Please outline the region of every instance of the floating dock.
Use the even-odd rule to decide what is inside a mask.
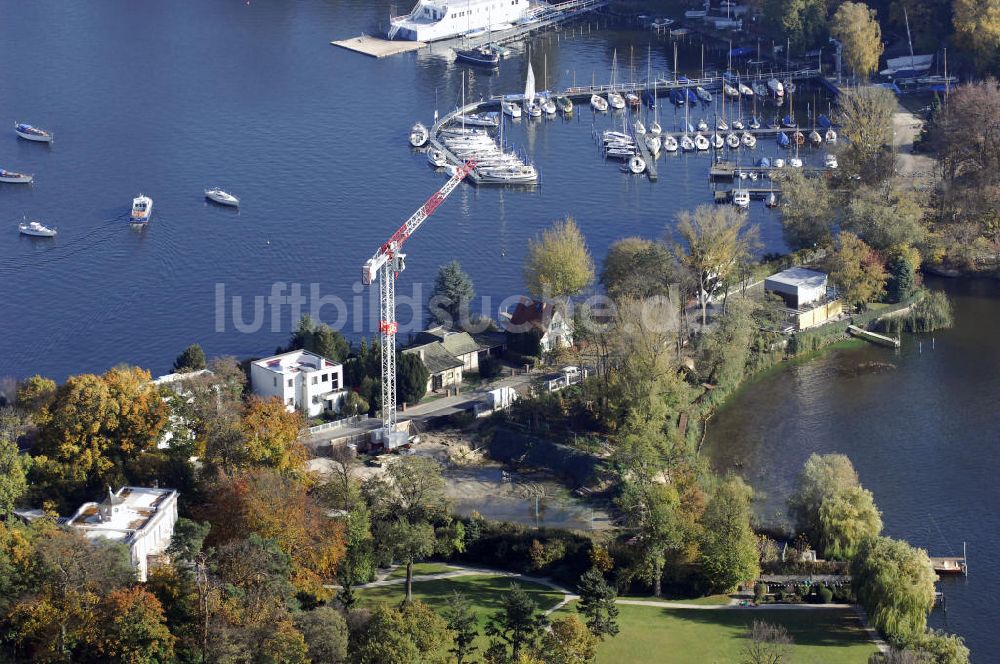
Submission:
[[[968,572],[965,556],[930,556],[929,558],[933,568],[937,574],[944,574],[953,575],[962,574],[967,576]]]
[[[862,338],[876,344],[883,345],[895,348],[900,348],[901,342],[899,338],[893,338],[860,328],[854,325],[850,325],[847,329],[850,334],[857,337]]]
[[[646,164],[645,173],[650,182],[656,182],[658,178],[656,159],[645,144],[644,137],[636,136],[636,144],[642,158]]]
[[[423,42],[413,41],[389,40],[375,36],[361,35],[361,36],[348,39],[329,42],[333,45],[359,53],[380,59],[385,57],[418,50],[427,45]]]

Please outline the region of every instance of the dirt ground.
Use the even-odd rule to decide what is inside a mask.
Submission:
[[[924,124],[924,119],[901,105],[893,117],[894,143],[898,154],[897,174],[901,177],[909,180],[915,189],[925,190],[932,185],[935,163],[933,159],[927,155],[915,154],[913,150],[915,139],[919,136]]]

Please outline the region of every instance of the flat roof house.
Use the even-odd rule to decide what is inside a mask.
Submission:
[[[804,329],[819,325],[842,314],[842,306],[839,300],[828,296],[828,275],[822,272],[801,267],[793,267],[767,277],[764,282],[765,292],[776,294],[782,298],[797,329]]]
[[[68,521],[67,525],[83,532],[89,540],[104,539],[121,542],[129,548],[132,564],[137,570],[140,581],[147,581],[149,557],[163,554],[169,546],[178,516],[177,505],[178,493],[171,489],[135,487],[124,487],[113,493],[109,486],[107,496],[101,503],[91,502],[84,503]]]
[[[325,410],[334,412],[338,410],[347,391],[344,387],[343,366],[306,350],[298,350],[251,362],[251,386],[253,393],[264,398],[278,397],[289,410],[298,409],[309,417],[319,416]]]

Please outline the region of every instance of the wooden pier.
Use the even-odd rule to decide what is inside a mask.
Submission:
[[[645,173],[650,182],[656,182],[658,178],[656,159],[645,144],[644,137],[636,136],[636,144],[642,158],[646,164],[646,168]]]
[[[876,344],[883,345],[895,348],[900,348],[901,342],[899,338],[894,338],[883,335],[860,328],[854,325],[849,325],[847,329],[850,334],[857,337],[862,338]]]
[[[930,556],[929,558],[935,572],[940,575],[968,575],[966,560],[965,556]]]
[[[817,175],[828,172],[830,169],[822,167],[803,167],[795,168],[788,166],[781,168],[748,165],[739,167],[734,161],[713,162],[709,172],[709,180],[714,181],[734,181],[737,177],[737,173],[755,173],[762,179],[771,179],[774,172],[780,172],[786,170],[794,170],[802,172],[808,175]]]

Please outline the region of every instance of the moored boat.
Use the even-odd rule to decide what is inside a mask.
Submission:
[[[503,113],[515,119],[520,118],[522,114],[520,106],[514,102],[503,100],[505,101],[501,101],[501,105]]]
[[[791,140],[785,132],[779,132],[776,137],[776,141],[779,147],[787,147],[791,144]]]
[[[731,149],[738,149],[741,143],[739,135],[734,132],[727,135],[726,140],[727,145]]]
[[[663,136],[663,149],[667,152],[676,152],[678,149],[678,141],[674,136],[670,135]]]
[[[636,155],[629,160],[628,165],[629,170],[634,174],[640,174],[646,170],[646,162],[640,156]]]
[[[755,147],[757,140],[755,136],[751,132],[745,131],[742,135],[741,140],[742,144],[747,148],[751,148]]]
[[[703,87],[699,86],[695,89],[696,96],[702,101],[706,103],[711,103],[713,98],[711,93]]]
[[[838,162],[836,156],[832,154],[827,154],[824,160],[824,164],[826,168],[833,169],[838,168]]]
[[[644,139],[647,148],[654,158],[658,155],[662,145],[661,138],[657,135],[647,134]]]
[[[733,205],[740,209],[748,209],[750,202],[750,195],[748,190],[744,189],[735,189],[732,193],[732,199]]]
[[[482,46],[471,49],[455,49],[456,60],[477,66],[492,68],[498,67],[500,62],[500,54],[493,49],[487,46]]]
[[[137,224],[145,224],[149,222],[153,206],[153,200],[149,197],[143,194],[139,194],[133,201],[129,219],[130,223]]]
[[[740,82],[737,87],[741,95],[748,97],[754,97],[754,91],[751,87],[746,85]]]
[[[51,143],[54,137],[51,133],[28,124],[22,123],[14,123],[15,131],[18,136],[24,139],[37,142]]]
[[[566,96],[561,95],[556,98],[556,104],[558,109],[565,114],[569,114],[573,112],[573,103],[571,99]]]
[[[448,162],[444,152],[436,148],[432,148],[427,151],[427,161],[433,166],[437,168],[441,168],[446,166]]]
[[[18,225],[19,231],[22,235],[37,237],[53,237],[57,235],[57,230],[46,226],[37,221],[33,221],[29,222],[25,221]]]
[[[717,150],[722,149],[725,145],[725,140],[722,135],[717,132],[712,135],[710,140],[712,147]]]
[[[662,131],[661,125],[655,119],[650,125],[648,129],[648,133],[653,136],[659,136]]]
[[[646,134],[646,128],[640,120],[636,120],[634,124],[634,131],[636,135],[642,135]]]
[[[833,128],[829,128],[825,133],[824,139],[827,144],[833,144],[837,142],[837,133]]]
[[[496,112],[481,113],[462,115],[457,116],[454,120],[455,123],[470,126],[478,126],[482,127],[495,128],[499,126],[499,114]]]
[[[5,169],[0,169],[0,182],[9,183],[21,183],[25,184],[33,182],[33,176],[29,174],[25,174],[7,170]]]
[[[557,111],[557,105],[552,99],[546,99],[541,102],[541,109],[545,114],[550,115],[555,115]]]
[[[424,145],[429,138],[429,133],[426,127],[421,123],[417,121],[411,128],[409,139],[411,146],[416,147],[420,147]]]
[[[695,150],[695,146],[694,142],[689,135],[684,134],[680,141],[680,146],[683,152],[689,152]]]
[[[617,110],[624,109],[626,104],[624,99],[620,93],[614,91],[610,91],[607,96],[607,102],[612,108]]]
[[[694,138],[695,147],[699,151],[707,151],[710,146],[708,139],[702,134],[697,134]]]
[[[777,98],[784,98],[784,87],[782,83],[776,78],[772,78],[767,81],[767,87],[773,97]]]
[[[593,94],[590,101],[592,108],[597,111],[602,112],[606,112],[608,109],[608,102],[602,97],[596,94]]]
[[[206,198],[220,205],[234,207],[238,207],[240,203],[239,199],[235,196],[217,187],[206,190],[204,194]]]

